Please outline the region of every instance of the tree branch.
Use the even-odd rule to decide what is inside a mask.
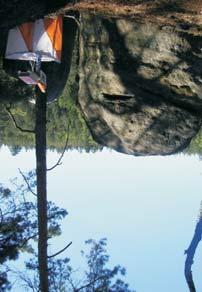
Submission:
[[[201,240],[202,236],[202,220],[200,217],[200,219],[196,226],[195,230],[194,235],[190,244],[189,248],[186,250],[185,251],[186,256],[184,273],[190,292],[196,292],[196,290],[193,279],[192,272],[192,266],[194,262],[194,256],[198,245]]]
[[[34,239],[38,234],[38,232],[36,233],[35,234],[30,236],[24,240],[22,244],[21,243],[20,248],[23,248],[30,239]]]
[[[101,276],[97,278],[96,278],[92,281],[85,285],[80,287],[81,288],[76,289],[75,292],[77,292],[90,286],[99,280],[106,278],[106,276]]]
[[[76,289],[71,278],[71,274],[70,277],[67,278],[67,280],[70,284],[72,288],[72,291],[75,292],[76,290]]]
[[[33,191],[26,177],[20,169],[19,167],[18,169],[25,182],[26,183],[29,190],[33,195],[37,197],[37,194],[34,192]]]
[[[24,283],[23,287],[24,285],[25,287],[30,289],[34,292],[38,292],[39,290],[38,291],[38,286],[35,280],[35,276],[32,282],[32,280],[29,276],[29,275],[21,271],[12,269],[13,270],[9,270],[13,273],[16,274],[18,280],[19,277]]]
[[[30,133],[34,134],[35,132],[34,130],[30,130],[21,128],[17,123],[14,116],[11,111],[11,109],[10,111],[11,106],[7,107],[5,107],[5,109],[7,112],[13,123],[16,128],[22,132]]]
[[[61,154],[56,164],[50,168],[47,168],[47,171],[51,171],[52,170],[58,166],[62,164],[62,163],[61,161],[65,153],[69,139],[69,134],[70,122],[68,125],[67,131],[67,135],[65,145]]]
[[[72,243],[71,241],[67,246],[58,252],[50,256],[48,256],[48,258],[52,258],[60,254],[66,250],[68,247],[69,249],[69,245],[70,247]]]

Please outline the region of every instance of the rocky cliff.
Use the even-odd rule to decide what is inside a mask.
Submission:
[[[202,108],[202,34],[193,35],[186,25],[174,26],[148,22],[136,22],[135,20],[125,19],[106,18],[83,14],[81,18],[80,59],[80,81],[79,102],[85,118],[95,140],[101,144],[125,153],[136,155],[160,155],[171,154],[184,149],[199,130],[201,123],[200,115]]]

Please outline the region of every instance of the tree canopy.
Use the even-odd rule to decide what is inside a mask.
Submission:
[[[9,188],[0,184],[0,204],[1,202],[0,213],[1,218],[0,225],[0,262],[1,266],[0,271],[0,291],[7,291],[10,289],[15,289],[14,283],[10,280],[9,275],[14,274],[16,279],[25,287],[27,291],[38,291],[39,287],[38,259],[34,242],[38,240],[38,225],[36,197],[35,195],[36,181],[35,171],[31,171],[24,175],[22,184],[17,178],[11,181]],[[58,256],[61,252],[48,256],[49,291],[60,292],[76,292],[80,291],[87,292],[133,292],[129,288],[128,284],[124,282],[124,277],[126,273],[126,269],[118,265],[111,267],[109,265],[109,255],[106,248],[108,241],[104,238],[99,240],[90,239],[85,242],[86,246],[81,254],[86,264],[85,270],[77,272],[70,263],[70,258]],[[52,202],[47,202],[48,216],[48,238],[50,239],[61,234],[60,222],[67,214],[66,210],[58,207]],[[9,267],[10,260],[17,260],[21,252],[27,252],[28,254],[25,264],[26,270],[16,271]]]
[[[37,205],[36,196],[34,196],[34,192],[36,185],[36,180],[35,171],[31,171],[28,173],[23,175],[28,185],[24,182],[20,184],[18,179],[11,180],[11,187],[7,187],[3,185],[0,185],[0,248],[0,262],[1,266],[0,273],[0,290],[3,291],[12,287],[7,277],[9,269],[7,263],[11,260],[17,260],[21,252],[27,252],[31,254],[35,254],[33,243],[38,240],[38,228]],[[58,207],[52,202],[47,202],[48,216],[48,239],[52,238],[61,234],[60,223],[59,223],[67,214],[66,210]],[[30,190],[32,190],[33,195],[30,195]]]

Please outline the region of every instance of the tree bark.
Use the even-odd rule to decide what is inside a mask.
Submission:
[[[196,290],[193,278],[192,271],[192,266],[194,262],[194,258],[198,245],[202,238],[202,218],[200,218],[196,225],[195,231],[193,237],[189,246],[187,250],[185,250],[186,257],[185,264],[184,272],[185,276],[190,292],[196,292]]]
[[[39,269],[40,291],[43,292],[48,292],[48,274],[47,251],[47,185],[46,168],[47,170],[46,161],[46,109],[47,105],[46,103],[47,99],[46,95],[39,92],[37,92],[36,103],[36,122],[35,135],[36,141],[35,139],[36,147],[36,165],[37,187],[37,193],[38,215],[38,229],[39,233],[38,246],[38,257]]]

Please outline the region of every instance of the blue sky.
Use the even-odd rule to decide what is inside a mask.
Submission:
[[[67,253],[75,267],[81,266],[80,250],[84,248],[84,240],[91,238],[99,239],[106,236],[108,240],[108,249],[112,265],[119,264],[127,268],[127,280],[131,287],[140,292],[166,292],[174,291],[181,292],[188,291],[183,275],[184,251],[188,246],[193,234],[202,196],[202,163],[197,156],[186,156],[182,154],[164,157],[134,157],[107,150],[93,154],[79,153],[75,151],[67,152],[63,160],[63,164],[48,174],[48,197],[58,205],[67,209],[69,214],[63,224],[63,234],[61,238],[57,238],[51,245],[51,253],[65,246],[70,241],[74,241]],[[18,156],[12,157],[7,147],[2,147],[0,152],[1,166],[0,172],[2,184],[18,174],[18,166],[24,171],[35,168],[35,151],[22,151]],[[202,279],[200,282],[202,250],[199,246],[193,271],[198,289],[202,289]],[[56,152],[48,152],[48,163],[51,167],[59,156]]]

